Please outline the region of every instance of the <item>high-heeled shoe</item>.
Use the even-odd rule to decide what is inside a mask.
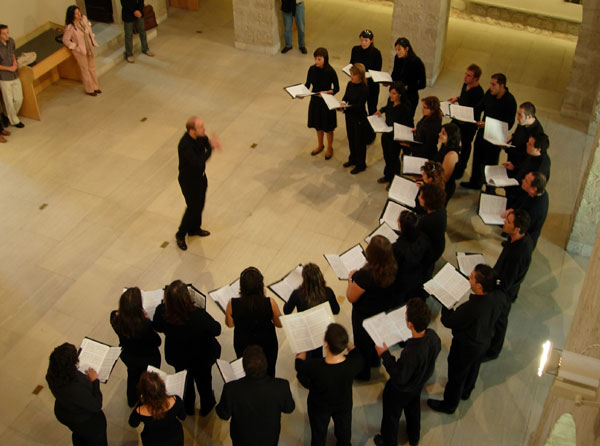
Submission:
[[[311,153],[312,156],[315,156],[322,152],[324,149],[324,147],[322,146],[319,148],[314,149]]]
[[[331,149],[327,151],[324,158],[326,159],[324,160],[330,160],[333,156],[333,150],[331,147]]]

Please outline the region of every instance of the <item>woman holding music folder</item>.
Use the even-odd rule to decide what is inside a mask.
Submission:
[[[137,387],[140,397],[140,402],[134,409],[129,418],[129,424],[133,427],[138,427],[140,423],[145,424],[141,436],[143,446],[184,446],[184,435],[180,420],[184,420],[186,416],[183,403],[179,396],[171,396],[166,393],[165,383],[157,373],[151,372],[144,372],[141,376]]]
[[[461,144],[461,135],[459,127],[453,123],[444,124],[439,133],[438,141],[440,145],[440,149],[434,157],[434,161],[441,163],[443,168],[444,176],[444,185],[446,196],[445,203],[447,204],[454,193],[456,188],[457,166],[460,158]]]
[[[200,397],[200,414],[204,416],[208,415],[216,403],[212,387],[212,379],[211,370],[213,365],[220,356],[221,347],[216,338],[221,332],[221,325],[208,314],[204,308],[195,307],[186,285],[179,279],[167,286],[164,296],[164,302],[157,306],[153,321],[153,325],[156,330],[165,334],[165,356],[166,362],[174,367],[177,372],[187,369],[184,398],[184,405],[187,415],[195,415],[195,398],[194,381]]]
[[[405,96],[405,86],[400,82],[393,82],[389,89],[389,100],[387,104],[374,114],[378,116],[385,112],[385,120],[387,125],[393,128],[395,122],[412,128],[414,125],[414,120]],[[395,175],[400,175],[401,171],[400,167],[400,158],[401,145],[396,141],[394,141],[394,131],[382,133],[381,142],[385,164],[383,176],[376,181],[381,184],[391,183]]]
[[[442,123],[442,114],[440,106],[440,102],[438,98],[434,96],[430,96],[422,99],[422,110],[423,116],[416,126],[415,135],[415,139],[418,143],[411,144],[410,150],[404,151],[415,156],[433,160],[437,152],[437,145]]]
[[[102,409],[102,395],[100,391],[100,384],[96,371],[90,368],[84,374],[78,370],[78,354],[77,349],[73,344],[65,343],[54,349],[50,356],[46,377],[50,390],[56,399],[54,409],[55,415],[59,422],[67,426],[72,432],[72,444],[78,446],[107,446],[107,421]]]
[[[151,322],[142,306],[142,297],[140,289],[136,287],[125,289],[120,298],[118,311],[112,311],[110,315],[110,323],[119,338],[119,344],[122,348],[121,359],[127,368],[127,399],[129,407],[133,407],[138,401],[137,385],[140,377],[149,365],[160,368],[161,358],[159,347],[161,343],[161,337],[153,330]]]
[[[413,118],[419,101],[419,90],[426,88],[426,76],[425,67],[422,61],[416,54],[409,40],[404,37],[396,39],[395,46],[396,55],[394,59],[394,64],[391,76],[393,80],[402,82],[405,86],[408,100],[410,104]]]
[[[341,310],[336,298],[335,294],[331,288],[326,285],[324,278],[320,269],[315,263],[309,263],[303,266],[302,273],[303,281],[299,288],[293,291],[283,308],[284,314],[289,314],[293,312],[296,307],[299,313],[311,308],[328,301],[333,314],[338,314]],[[307,352],[307,357],[313,357],[320,358],[323,356],[321,346],[317,349]]]
[[[369,90],[367,84],[365,69],[364,65],[359,63],[354,65],[350,68],[351,78],[347,85],[345,93],[341,105],[349,107],[341,109],[345,115],[347,135],[349,146],[349,157],[347,162],[342,165],[345,167],[355,166],[350,173],[355,174],[362,172],[366,169],[366,145],[369,134],[372,129],[368,123],[365,105],[368,98]]]
[[[333,155],[333,150],[332,146],[333,138],[333,132],[337,126],[337,121],[335,110],[330,110],[319,93],[325,93],[335,95],[339,90],[339,84],[337,75],[335,71],[329,64],[328,51],[321,47],[316,49],[313,55],[316,63],[309,68],[305,85],[309,89],[312,85],[312,91],[318,93],[311,96],[308,113],[308,127],[316,130],[318,145],[310,154],[314,156],[322,152],[324,148],[324,135],[327,134],[327,150],[324,159],[329,160]]]
[[[372,237],[366,249],[366,257],[367,263],[359,270],[352,271],[349,275],[346,296],[348,300],[352,305],[352,323],[354,343],[361,353],[364,359],[364,364],[362,370],[357,376],[358,380],[369,381],[371,374],[370,367],[379,367],[380,359],[374,347],[374,343],[362,325],[364,320],[379,313],[389,310],[394,305],[394,283],[396,278],[397,266],[391,242],[386,238],[380,235]]]
[[[226,325],[234,328],[234,347],[237,357],[242,357],[247,346],[256,344],[262,347],[267,359],[268,365],[267,374],[274,378],[278,353],[278,341],[274,327],[281,327],[279,308],[273,299],[266,297],[264,290],[264,278],[258,269],[254,267],[248,267],[240,274],[240,298],[231,298],[226,309]]]

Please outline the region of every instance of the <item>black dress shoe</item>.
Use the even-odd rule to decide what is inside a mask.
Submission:
[[[300,50],[302,54],[307,54],[307,50],[306,47],[300,47]]]
[[[462,182],[461,181],[460,186],[467,189],[477,190],[481,189],[481,186],[474,185],[474,184],[469,181],[465,181],[467,182]]]
[[[187,250],[187,245],[185,239],[180,238],[176,237],[176,241],[177,245],[180,249],[184,251]]]
[[[377,434],[374,438],[374,444],[377,446],[385,446],[385,442],[381,434]]]
[[[439,400],[427,399],[427,404],[431,409],[435,411],[449,414],[453,414],[456,410],[448,408],[443,400]]]
[[[343,163],[343,167],[346,168],[354,165],[354,163],[350,161],[346,161],[348,162]]]
[[[15,124],[15,127],[19,128],[23,128],[26,126],[21,122],[17,123],[19,124]]]
[[[382,177],[380,177],[376,182],[380,184],[391,183],[391,180],[384,176]]]
[[[190,232],[187,234],[190,236],[196,236],[205,237],[210,235],[210,232],[206,230],[200,229],[199,230]]]
[[[366,167],[362,167],[356,166],[350,172],[352,175],[357,174],[366,170]]]
[[[101,94],[102,92],[102,91],[98,89],[98,90],[93,91],[97,94]]]
[[[293,48],[291,47],[284,47],[281,51],[282,54],[284,54],[291,50]]]

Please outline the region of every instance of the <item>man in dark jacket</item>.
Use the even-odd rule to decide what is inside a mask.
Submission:
[[[144,5],[144,0],[121,0],[122,12],[122,19],[124,24],[125,38],[125,55],[127,62],[132,63],[136,62],[133,56],[133,31],[135,26],[139,34],[142,52],[148,56],[153,57],[154,53],[150,50],[148,46],[146,33],[143,13]]]

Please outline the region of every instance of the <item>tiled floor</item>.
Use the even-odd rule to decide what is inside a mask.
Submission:
[[[69,432],[52,416],[53,399],[43,380],[51,348],[65,341],[77,344],[86,335],[114,344],[117,340],[107,320],[123,286],[134,285],[153,290],[177,278],[192,282],[205,291],[227,284],[247,265],[258,266],[270,284],[300,262],[316,261],[339,297],[345,294],[345,282],[338,282],[321,254],[342,251],[361,240],[375,227],[386,198],[385,190],[375,182],[383,167],[379,142],[369,147],[367,172],[352,177],[341,165],[348,153],[343,118],[335,134],[335,158],[328,162],[308,154],[316,145],[314,133],[305,126],[308,101],[291,101],[281,86],[303,81],[312,58],[295,51],[271,57],[234,49],[231,2],[207,0],[196,13],[173,9],[151,46],[157,57],[139,56],[135,64],[122,63],[101,78],[102,96],[87,98],[79,84],[63,80],[40,94],[43,121],[25,120],[26,129],[16,131],[0,149],[0,268],[3,311],[0,320],[0,377],[3,398],[0,404],[0,445],[60,445],[69,443]],[[562,119],[558,111],[575,45],[571,42],[452,19],[449,26],[445,67],[436,85],[424,92],[446,98],[459,92],[465,66],[476,61],[484,67],[484,85],[492,72],[505,71],[518,102],[533,100],[550,137],[553,166],[550,215],[519,300],[513,310],[505,350],[497,361],[484,365],[474,395],[452,417],[431,412],[423,405],[422,445],[524,445],[535,428],[551,379],[534,376],[540,342],[549,337],[560,346],[568,331],[585,271],[586,259],[575,259],[563,250],[565,218],[570,215],[591,142],[578,123]],[[178,251],[173,239],[184,205],[177,182],[177,144],[188,115],[204,116],[208,130],[218,132],[225,148],[208,163],[209,190],[205,218],[211,237],[190,240],[188,252]],[[386,55],[392,13],[389,3],[352,0],[312,0],[307,7],[307,41],[310,52],[319,45],[329,48],[333,67],[345,66],[360,29],[373,28],[377,43]],[[482,250],[491,264],[499,253],[500,229],[484,225],[475,213],[476,195],[459,190],[449,206],[448,242],[444,258],[453,262],[455,250]],[[381,369],[370,384],[355,386],[353,445],[371,444],[381,416],[380,396],[386,375]],[[281,330],[278,375],[290,380],[298,409],[284,418],[281,445],[309,444],[310,433],[305,408],[306,392],[294,379],[292,355]],[[127,426],[124,368],[119,362],[108,384],[102,386],[111,445],[136,445],[137,432]],[[228,427],[215,416],[185,420],[186,444],[229,444]],[[435,375],[425,392],[437,398],[446,380],[446,358],[452,335],[437,320],[432,324],[444,340]],[[220,338],[225,359],[233,359],[232,330],[225,328]],[[338,321],[350,328],[350,305],[344,301]],[[211,314],[223,323],[223,313],[210,303]],[[221,379],[215,375],[214,388],[220,395]],[[39,396],[31,393],[37,384],[45,385]]]

